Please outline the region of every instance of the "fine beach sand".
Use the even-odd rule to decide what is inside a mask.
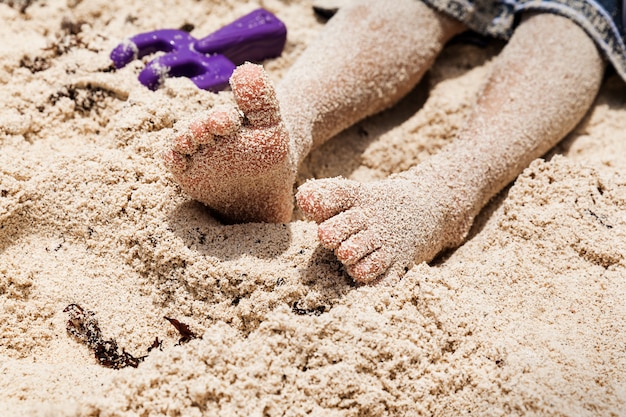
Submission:
[[[108,54],[124,37],[149,30],[193,25],[192,35],[202,37],[261,5],[278,15],[288,26],[289,36],[284,55],[264,64],[276,82],[323,26],[307,1],[163,1],[157,8],[137,0],[5,0],[0,3],[0,241],[0,416],[228,416],[545,415],[623,415],[626,405],[626,84],[610,69],[592,110],[572,134],[545,158],[536,161],[482,211],[466,243],[429,263],[415,266],[396,285],[355,286],[331,253],[318,245],[315,225],[295,213],[292,223],[223,225],[180,191],[158,157],[172,138],[196,114],[231,99],[229,92],[215,94],[198,90],[188,79],[172,79],[154,93],[137,82],[140,60],[114,72]],[[302,166],[298,181],[339,175],[363,181],[375,180],[417,164],[452,140],[467,115],[502,43],[493,41],[483,46],[462,41],[449,45],[420,85],[396,107],[358,124],[314,152]],[[94,313],[104,337],[136,357],[144,356],[156,337],[163,342],[137,368],[111,369],[99,365],[90,349],[66,331],[70,303]],[[185,322],[198,337],[185,344],[165,316]]]

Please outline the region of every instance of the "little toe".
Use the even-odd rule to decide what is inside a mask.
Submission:
[[[189,129],[194,141],[199,144],[206,144],[211,142],[216,135],[222,137],[229,136],[238,131],[240,127],[240,117],[237,111],[232,107],[217,107],[212,109],[208,116],[204,119],[196,121],[191,124]]]
[[[346,265],[346,270],[351,277],[356,281],[363,284],[373,283],[380,279],[389,269],[393,262],[393,256],[387,251],[379,249],[373,252],[356,263],[351,265]]]
[[[316,180],[310,180],[299,187],[296,196],[296,200],[305,217],[318,223],[320,223],[352,207],[358,196],[361,184],[355,181],[339,177]]]
[[[318,228],[318,237],[323,246],[329,249],[335,249],[345,240],[356,233],[362,231],[366,226],[366,217],[360,209],[353,209],[342,212],[320,224]]]
[[[346,265],[350,265],[354,264],[377,249],[381,247],[381,242],[377,234],[370,230],[363,230],[347,239],[335,250],[335,254],[340,261]]]
[[[165,165],[169,171],[176,175],[182,174],[187,168],[188,162],[186,157],[178,152],[174,150],[168,150],[161,155]]]
[[[274,88],[262,66],[249,63],[244,63],[235,70],[230,79],[230,84],[237,104],[252,127],[265,127],[274,125],[280,122],[280,116],[279,105]]]

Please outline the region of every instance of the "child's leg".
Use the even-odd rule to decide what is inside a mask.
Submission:
[[[414,262],[430,261],[442,249],[460,244],[468,232],[474,217],[493,195],[511,181],[534,159],[542,155],[566,135],[582,118],[592,103],[601,83],[604,65],[594,43],[579,26],[560,16],[544,14],[530,17],[522,22],[500,56],[469,120],[458,139],[438,154],[407,172],[383,181],[363,184],[343,179],[328,179],[308,182],[301,187],[297,195],[298,204],[306,215],[320,224],[318,234],[324,246],[334,250],[339,260],[345,264],[349,274],[357,281],[369,282],[383,276],[389,271],[399,273]]]
[[[246,116],[242,119],[237,108],[215,109],[207,119],[193,124],[189,132],[179,137],[164,156],[166,164],[181,187],[193,197],[203,202],[227,220],[239,222],[250,221],[284,222],[291,218],[295,173],[298,165],[311,149],[363,118],[379,111],[392,104],[415,86],[448,39],[463,29],[461,24],[443,16],[416,0],[359,1],[340,10],[329,22],[318,40],[307,49],[285,76],[276,93],[260,67],[248,64],[237,69],[230,81],[238,108]]]

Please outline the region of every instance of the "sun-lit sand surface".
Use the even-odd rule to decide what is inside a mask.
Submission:
[[[330,251],[319,246],[316,226],[296,212],[291,223],[224,225],[179,189],[160,157],[173,137],[189,125],[195,114],[231,100],[229,91],[218,95],[198,90],[188,79],[171,79],[156,93],[145,88],[135,79],[143,64],[139,61],[113,72],[108,54],[124,37],[154,29],[193,24],[193,35],[201,37],[262,5],[286,22],[290,36],[283,57],[264,63],[268,74],[276,83],[322,27],[306,1],[257,3],[180,0],[152,8],[139,1],[47,1],[34,2],[20,13],[21,2],[1,2],[0,109],[0,403],[2,415],[108,416],[163,415],[474,415],[619,415],[626,406],[626,303],[626,84],[610,70],[592,110],[571,135],[541,160],[537,160],[481,212],[465,244],[429,263],[415,266],[394,285],[356,286]],[[493,42],[484,47],[463,43],[450,44],[418,87],[393,108],[357,124],[312,153],[300,169],[296,186],[309,179],[339,176],[366,182],[405,170],[439,151],[459,130],[502,43]],[[103,337],[137,358],[145,355],[157,337],[160,342],[138,366],[117,370],[100,366],[86,344],[66,331],[71,303],[93,313]],[[179,345],[180,335],[164,316],[184,322],[197,337]]]

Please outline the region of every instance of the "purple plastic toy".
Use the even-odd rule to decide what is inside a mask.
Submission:
[[[263,9],[258,9],[209,35],[198,40],[182,30],[166,29],[143,33],[125,40],[111,52],[110,56],[116,68],[122,68],[133,60],[158,51],[167,53],[150,61],[138,77],[141,83],[152,90],[157,90],[166,77],[189,77],[199,88],[216,92],[225,88],[232,73],[237,66],[247,61],[256,62],[279,56],[282,52],[286,41],[286,27],[275,15]]]

